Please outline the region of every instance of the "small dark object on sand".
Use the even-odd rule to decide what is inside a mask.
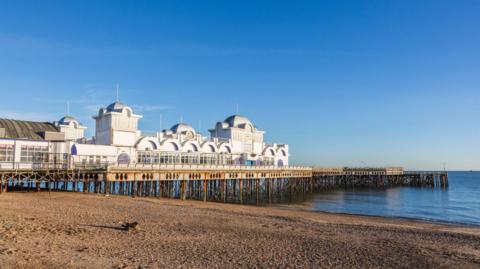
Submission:
[[[138,230],[139,228],[139,223],[137,222],[130,222],[132,223],[128,223],[122,224],[122,228],[126,230],[126,231],[133,230]]]

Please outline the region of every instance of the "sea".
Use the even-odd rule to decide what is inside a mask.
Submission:
[[[404,187],[389,188],[385,190],[367,189],[359,189],[339,190],[327,192],[322,192],[310,197],[308,202],[302,204],[309,210],[324,212],[390,217],[416,219],[435,222],[462,224],[467,225],[480,226],[480,172],[449,172],[449,188],[443,189]]]

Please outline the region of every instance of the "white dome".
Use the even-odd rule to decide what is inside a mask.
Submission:
[[[117,101],[111,104],[106,108],[108,112],[122,112],[123,109],[127,107],[127,106],[120,102]]]
[[[189,132],[196,134],[196,133],[195,129],[191,126],[187,124],[181,123],[175,125],[170,129],[173,133],[178,134],[183,134]]]
[[[243,116],[238,115],[235,115],[228,117],[224,122],[228,124],[231,127],[244,128],[248,125],[254,126],[251,121],[247,118]]]
[[[71,123],[69,122],[76,121],[75,118],[74,118],[70,116],[66,116],[62,118],[61,118],[58,123],[60,125],[68,125]]]

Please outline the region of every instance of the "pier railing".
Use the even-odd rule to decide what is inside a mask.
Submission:
[[[190,170],[194,169],[205,170],[231,170],[252,171],[275,170],[297,170],[312,171],[312,167],[298,166],[285,166],[263,165],[255,165],[251,166],[243,165],[227,165],[205,164],[147,164],[142,163],[120,164],[113,162],[102,162],[84,163],[80,162],[72,163],[52,163],[44,162],[40,163],[22,162],[0,162],[0,171],[19,170],[30,170],[34,171],[41,170],[107,170],[115,169],[134,170]]]
[[[235,165],[220,165],[198,164],[131,164],[127,165],[114,165],[108,166],[109,170],[168,170],[208,170],[231,171],[261,171],[270,170],[274,171],[291,170],[312,171],[312,168],[308,167],[296,166],[285,166],[281,167],[277,166],[257,166]]]

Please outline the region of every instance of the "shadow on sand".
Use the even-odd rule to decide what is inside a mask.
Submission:
[[[85,226],[94,228],[109,229],[113,230],[122,231],[138,230],[138,222],[134,222],[130,223],[125,223],[120,226],[121,227],[116,226],[100,225],[83,225]]]
[[[99,225],[83,225],[85,226],[94,228],[107,229],[121,231],[128,231],[129,229],[128,227],[122,226],[121,227],[115,226]]]

